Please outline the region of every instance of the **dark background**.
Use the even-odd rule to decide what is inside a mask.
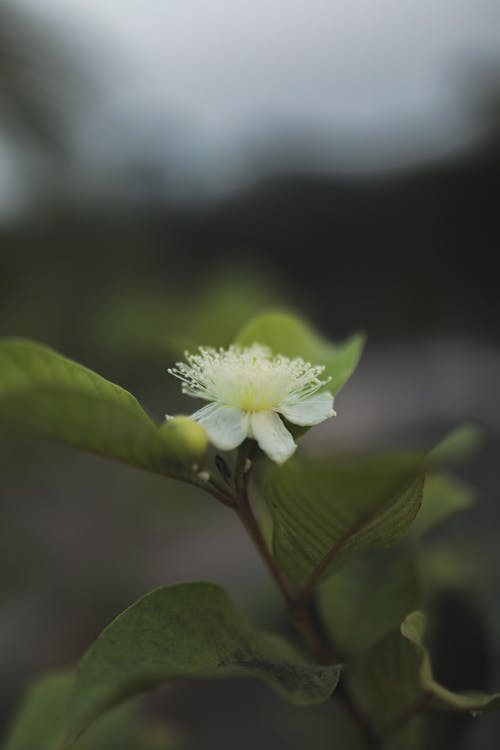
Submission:
[[[478,679],[500,687],[499,528],[497,476],[500,418],[500,350],[498,336],[498,275],[500,167],[500,75],[478,75],[471,104],[481,132],[466,148],[396,169],[351,174],[307,166],[308,140],[282,145],[266,166],[248,164],[246,178],[219,195],[175,197],[166,172],[147,155],[107,175],[106,191],[82,190],[79,166],[72,149],[72,118],[95,105],[92,83],[56,42],[29,17],[0,5],[0,124],[7,148],[16,156],[19,183],[32,187],[34,197],[0,221],[0,334],[40,339],[134,392],[158,421],[173,407],[189,411],[165,371],[188,343],[226,344],[252,313],[280,303],[297,309],[334,340],[360,329],[368,332],[368,349],[355,376],[338,400],[339,418],[317,429],[306,439],[311,452],[429,444],[464,419],[477,419],[486,431],[483,449],[460,473],[478,488],[479,505],[432,537],[428,549],[446,584],[456,590],[482,623],[476,645],[469,632],[457,633],[457,648],[481,655],[486,648],[493,667]],[[226,586],[244,607],[268,599],[278,606],[258,561],[235,521],[220,507],[176,484],[64,448],[0,435],[0,663],[0,725],[5,725],[27,681],[42,670],[73,663],[106,623],[136,597],[160,584],[193,578],[212,579]],[[195,747],[291,747],[285,728],[291,717],[262,687],[240,683],[195,684],[161,692],[153,702],[195,737]],[[474,731],[470,748],[497,748],[493,718]],[[221,704],[232,719],[222,726],[217,713]]]

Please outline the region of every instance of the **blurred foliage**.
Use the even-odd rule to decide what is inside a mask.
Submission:
[[[89,316],[86,334],[92,345],[100,344],[105,351],[112,349],[114,356],[119,356],[131,362],[142,356],[152,357],[163,362],[169,357],[182,357],[185,350],[193,351],[200,345],[217,347],[226,346],[232,341],[237,331],[254,315],[264,307],[276,302],[279,293],[262,279],[250,274],[233,273],[217,275],[186,291],[168,283],[164,288],[149,284],[141,289],[141,282],[125,287],[119,284],[117,289],[107,290],[100,302],[95,300]]]
[[[45,33],[30,17],[11,4],[2,2],[0,6],[0,127],[6,130],[14,142],[23,141],[25,146],[32,147],[59,159],[68,155],[67,131],[68,104],[73,99],[75,87],[81,92],[82,79],[63,51],[55,48],[50,34]]]
[[[49,674],[33,682],[26,694],[19,708],[2,750],[54,750],[59,747],[64,737],[64,717],[69,694],[73,681],[73,674],[60,672]],[[75,745],[75,750],[187,750],[188,745],[178,732],[166,724],[142,716],[137,705],[129,702],[100,719]]]

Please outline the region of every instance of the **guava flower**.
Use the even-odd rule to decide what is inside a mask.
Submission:
[[[300,426],[313,426],[334,415],[333,396],[321,388],[330,381],[320,379],[324,366],[314,366],[300,358],[291,359],[280,355],[273,355],[270,349],[258,343],[246,348],[232,346],[227,349],[199,348],[198,353],[185,355],[187,362],[180,362],[168,372],[181,380],[183,393],[210,402],[191,416],[205,428],[211,442],[220,450],[233,450],[248,437],[255,439],[262,450],[275,462],[282,463],[290,457],[297,447],[291,434],[280,417],[291,423]]]

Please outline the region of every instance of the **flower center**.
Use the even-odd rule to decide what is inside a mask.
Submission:
[[[309,396],[327,382],[318,379],[324,368],[320,366],[313,366],[300,358],[290,359],[280,355],[274,356],[268,348],[258,344],[244,349],[233,346],[226,350],[222,349],[200,348],[197,354],[186,354],[186,362],[177,363],[169,372],[183,381],[183,392],[192,396],[230,406],[235,406],[247,412],[252,412],[273,410],[278,411],[280,406],[291,399],[296,400]]]

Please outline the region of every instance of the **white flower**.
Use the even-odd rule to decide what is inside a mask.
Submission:
[[[187,362],[181,362],[168,371],[183,382],[183,393],[211,402],[192,415],[205,429],[212,443],[221,450],[231,450],[240,445],[247,437],[254,438],[262,450],[275,462],[284,463],[297,448],[293,438],[278,415],[282,415],[291,423],[302,426],[315,425],[334,415],[333,396],[322,388],[329,380],[320,380],[324,367],[314,366],[300,358],[290,359],[280,355],[273,356],[267,347],[255,344],[248,348],[232,346],[228,349],[199,348],[199,354],[185,354]]]

